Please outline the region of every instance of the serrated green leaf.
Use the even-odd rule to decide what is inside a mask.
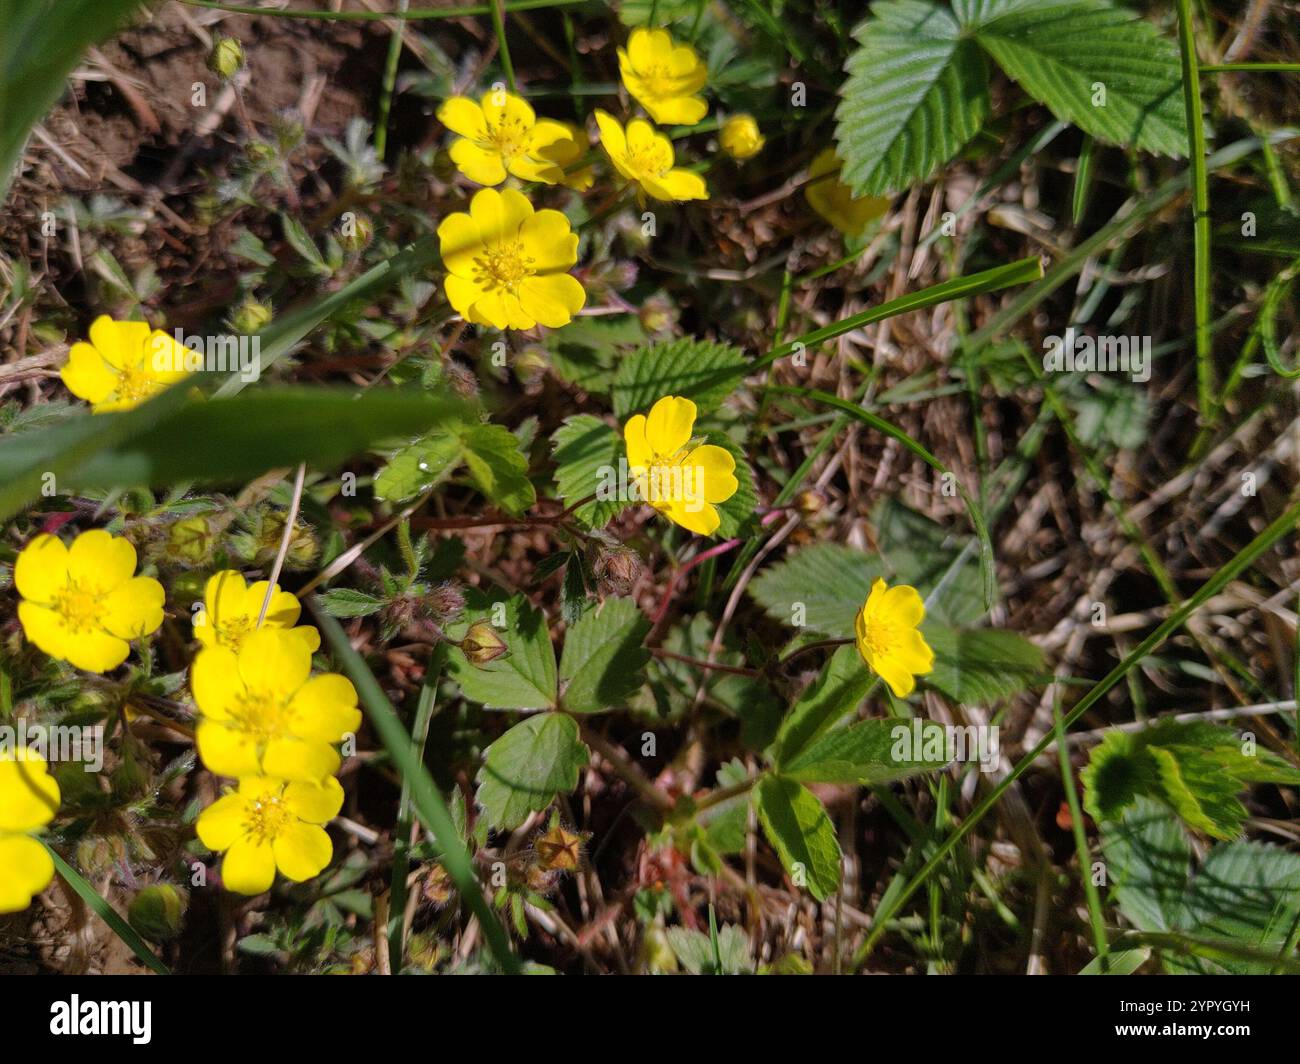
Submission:
[[[651,627],[649,621],[631,599],[607,598],[603,604],[587,612],[567,631],[559,668],[561,705],[565,710],[575,713],[597,713],[617,706],[641,687],[643,670],[651,655],[642,644]]]
[[[624,454],[622,437],[612,428],[592,415],[578,415],[566,419],[552,436],[553,457],[557,464],[556,477],[558,495],[569,505],[596,493],[613,482]],[[589,527],[602,528],[615,516],[628,506],[628,502],[613,498],[605,501],[594,500],[576,508],[575,517]]]
[[[693,339],[683,339],[642,348],[620,362],[611,387],[615,415],[622,420],[635,413],[647,413],[659,398],[670,395],[692,399],[702,415],[714,409],[735,389],[739,369],[745,365],[746,360],[742,352],[734,347]]]
[[[691,974],[735,975],[752,973],[754,967],[749,939],[742,928],[724,924],[718,931],[717,957],[710,936],[689,928],[673,927],[667,930],[668,943],[682,966]]]
[[[518,439],[504,426],[484,423],[465,428],[461,433],[463,456],[476,487],[489,499],[507,513],[514,514],[522,513],[536,502],[536,492],[527,476],[528,460],[520,451]]]
[[[1108,143],[1132,146],[1176,158],[1187,154],[1188,139],[1181,85],[1179,49],[1140,14],[1101,0],[1064,0],[1056,3],[1014,5],[1000,14],[984,15],[974,30],[976,40],[1028,93],[1045,104],[1059,118]]]
[[[867,786],[888,783],[945,767],[950,759],[947,755],[946,728],[936,722],[919,722],[924,733],[917,748],[911,721],[871,719],[825,733],[796,756],[781,764],[782,775],[802,782],[853,783]],[[935,750],[944,752],[937,757],[926,757]]]
[[[848,58],[837,114],[836,138],[843,167],[840,177],[859,196],[894,193],[926,178],[954,156],[978,130],[989,110],[989,69],[986,57],[974,41],[963,38],[958,21],[945,9],[917,0],[882,0],[872,6],[873,18],[854,32],[860,47]]]
[[[630,314],[621,316],[595,317],[579,317],[561,329],[548,331],[546,341],[554,370],[563,379],[586,391],[598,394],[607,394],[613,381],[616,362],[625,357],[628,349],[644,343],[646,335],[637,315]]]
[[[923,678],[926,682],[960,703],[984,706],[1021,691],[1044,672],[1043,652],[1031,642],[1012,632],[994,629],[956,629],[928,620],[922,624],[922,632],[935,654],[933,670]]]
[[[572,718],[556,713],[541,713],[527,718],[511,728],[486,749],[484,763],[475,778],[479,785],[476,796],[490,825],[498,829],[513,829],[523,823],[530,813],[545,809],[559,793],[569,793],[577,787],[579,770],[589,762],[589,751],[580,739],[578,725]]]
[[[735,854],[743,851],[747,835],[750,795],[742,793],[713,805],[698,814],[697,822],[703,829],[710,846],[719,854]],[[716,787],[722,789],[738,785],[748,777],[748,771],[738,758],[734,758],[721,766],[717,772]]]
[[[823,901],[837,891],[841,875],[841,853],[834,827],[823,805],[811,792],[796,781],[767,775],[756,785],[755,794],[758,816],[766,836],[777,852],[785,869],[797,885],[805,886],[819,901]]]
[[[375,496],[385,501],[400,502],[424,493],[452,473],[461,461],[461,443],[455,435],[445,430],[438,430],[402,448],[394,454],[374,479]]]
[[[886,498],[872,510],[872,520],[881,554],[891,583],[909,584],[917,588],[927,602],[926,616],[935,621],[956,626],[973,624],[987,614],[978,563],[972,556],[954,570],[966,538],[951,536],[943,526],[891,498]]]
[[[781,561],[766,568],[750,582],[749,591],[773,619],[796,628],[803,628],[837,638],[851,638],[854,634],[855,616],[862,609],[874,580],[884,575],[885,567],[879,558],[839,543],[817,543],[793,552]]]
[[[521,595],[505,598],[472,590],[466,594],[466,608],[459,622],[447,630],[451,641],[461,640],[472,623],[482,621],[492,624],[509,647],[506,654],[481,667],[471,664],[458,647],[450,647],[447,656],[447,674],[458,683],[466,697],[491,709],[550,709],[556,706],[557,676],[556,661],[545,617]]]
[[[873,679],[853,644],[837,648],[818,678],[803,691],[780,727],[773,748],[774,762],[779,766],[786,764],[806,749],[819,736],[855,710],[865,697]]]
[[[1190,843],[1178,821],[1165,806],[1149,798],[1138,798],[1117,820],[1103,822],[1102,843],[1109,883],[1121,912],[1138,930],[1168,932],[1180,926],[1182,904],[1192,857]]]

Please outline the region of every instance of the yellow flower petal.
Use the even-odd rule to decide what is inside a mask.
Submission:
[[[505,180],[507,172],[499,152],[493,151],[467,139],[462,139],[455,142],[449,150],[449,156],[461,172],[471,180],[477,183],[490,186],[497,185]]]
[[[0,832],[30,832],[42,827],[51,821],[58,810],[61,798],[58,784],[49,773],[47,764],[41,756],[33,751],[19,748],[0,761]]]
[[[914,627],[924,619],[925,613],[924,602],[916,588],[906,585],[900,585],[889,589],[881,595],[877,609],[880,615],[901,626]]]
[[[128,640],[147,636],[158,630],[163,620],[164,589],[157,580],[147,577],[135,577],[116,588],[104,599],[101,623],[109,633]]]
[[[704,99],[694,96],[680,96],[665,98],[645,98],[640,101],[658,125],[696,125],[708,114],[708,104]]]
[[[489,243],[501,241],[504,237],[514,237],[525,219],[534,213],[531,205],[523,194],[513,189],[507,189],[500,192],[494,189],[484,189],[476,193],[470,203],[470,215],[478,226],[481,239]]]
[[[285,826],[272,843],[276,865],[283,874],[292,881],[302,882],[317,875],[330,863],[333,853],[331,840],[324,829],[316,825],[295,821]]]
[[[445,100],[439,107],[436,114],[437,119],[450,130],[460,136],[476,140],[487,137],[487,130],[483,111],[477,103],[468,97],[456,96]]]
[[[91,343],[111,366],[117,369],[135,368],[144,365],[147,346],[151,330],[147,323],[132,321],[116,321],[107,315],[101,315],[92,323],[88,334]]]
[[[666,457],[672,456],[686,444],[691,437],[697,413],[696,405],[689,399],[673,396],[664,396],[655,403],[647,417],[646,437],[653,454]]]
[[[206,767],[215,774],[236,779],[260,773],[262,769],[256,744],[249,733],[233,726],[229,722],[206,718],[199,721],[196,730],[196,741],[199,755]]]
[[[228,849],[243,835],[248,803],[247,799],[236,792],[225,795],[202,811],[196,823],[196,833],[203,845],[216,852]]]
[[[690,171],[682,169],[674,169],[658,177],[643,179],[642,185],[652,197],[665,201],[707,200],[709,196],[707,185],[703,177]]]
[[[22,835],[0,836],[0,913],[19,912],[28,907],[34,897],[48,886],[54,876],[54,864],[48,852],[38,841]]]
[[[644,414],[636,414],[629,418],[624,427],[624,440],[629,468],[647,468],[653,459],[653,452],[646,438],[646,428],[647,420]]]
[[[520,284],[519,302],[526,314],[548,328],[559,328],[570,323],[573,316],[585,305],[585,292],[581,284],[573,277],[566,273],[551,273],[527,277]]]
[[[361,722],[361,714],[357,706],[357,692],[349,680],[338,673],[326,673],[312,678],[296,693],[290,703],[290,709],[294,716],[294,734],[300,737],[330,743],[340,742],[344,736],[357,730]]]
[[[711,535],[719,528],[720,516],[715,507],[707,503],[690,502],[679,500],[675,500],[662,507],[662,511],[667,518],[687,530],[700,535]]]
[[[281,628],[292,628],[298,621],[301,611],[301,606],[297,597],[292,594],[281,590],[276,583],[263,624],[270,627]],[[252,607],[248,611],[248,615],[255,623],[270,585],[268,581],[258,581],[247,588],[246,599],[250,601]]]
[[[286,698],[303,685],[310,674],[311,660],[301,641],[279,629],[263,628],[251,632],[245,639],[238,656],[239,674],[246,686],[257,691],[283,693]]]
[[[221,874],[224,885],[228,890],[245,895],[261,894],[270,888],[274,880],[276,862],[271,843],[256,843],[241,837],[229,848],[222,863]]]
[[[60,370],[60,378],[72,394],[93,404],[98,404],[107,399],[116,388],[119,378],[95,347],[85,342],[77,342],[70,348],[68,361]]]
[[[32,539],[19,555],[14,568],[14,581],[20,596],[33,602],[48,603],[54,594],[66,585],[68,573],[67,548],[57,536],[42,534]]]
[[[320,783],[337,772],[342,762],[338,754],[328,743],[311,740],[301,739],[286,735],[270,739],[261,758],[261,771],[267,775],[286,780]]]
[[[324,824],[339,814],[344,798],[344,792],[337,779],[330,777],[322,783],[290,782],[284,789],[283,800],[287,808],[302,820],[314,824]]]
[[[711,504],[724,502],[737,492],[739,485],[734,473],[736,465],[734,456],[724,448],[709,443],[694,449],[682,463],[698,469],[703,481],[703,499]]]
[[[116,537],[101,529],[93,529],[77,536],[68,551],[68,571],[71,581],[107,592],[130,580],[136,568],[136,551],[129,541],[121,537]]]

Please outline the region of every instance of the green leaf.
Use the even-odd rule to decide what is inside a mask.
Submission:
[[[692,399],[702,415],[714,409],[734,390],[736,378],[743,376],[746,360],[742,352],[733,347],[694,339],[681,339],[644,348],[623,359],[618,366],[611,389],[615,414],[621,422],[634,413],[647,414],[657,400],[669,395]]]
[[[1102,845],[1109,881],[1120,911],[1138,930],[1160,932],[1173,930],[1181,924],[1182,903],[1192,859],[1190,843],[1179,822],[1164,805],[1149,798],[1137,798],[1116,821],[1102,821]]]
[[[374,490],[377,497],[385,501],[399,502],[415,497],[429,490],[453,471],[460,464],[461,448],[459,438],[444,429],[439,429],[396,452],[376,476],[374,482]]]
[[[617,706],[639,689],[643,682],[643,670],[652,655],[642,644],[650,629],[650,622],[630,598],[608,598],[603,604],[587,612],[567,631],[559,668],[560,700],[563,709],[573,713],[597,713]]]
[[[1118,819],[1125,809],[1142,797],[1163,801],[1189,826],[1215,838],[1230,839],[1239,834],[1248,812],[1237,796],[1250,782],[1300,783],[1300,772],[1267,750],[1243,749],[1243,741],[1229,728],[1208,723],[1161,720],[1139,733],[1112,731],[1094,751],[1081,777],[1085,786],[1085,807],[1097,821]]]
[[[872,510],[872,519],[878,545],[891,583],[909,584],[917,588],[927,602],[927,618],[950,625],[969,625],[979,620],[987,614],[978,564],[969,555],[954,569],[967,537],[955,537],[940,524],[887,496]]]
[[[542,713],[528,717],[508,730],[485,751],[485,762],[475,778],[479,785],[476,796],[491,827],[508,830],[519,826],[533,812],[546,809],[559,793],[569,793],[577,787],[579,770],[589,762],[589,751],[579,737],[578,725],[572,718],[556,713]]]
[[[704,831],[706,839],[715,852],[723,855],[740,853],[744,850],[747,834],[750,794],[742,793],[717,803],[702,811],[697,816],[696,821]],[[719,767],[715,785],[720,789],[738,785],[747,778],[749,774],[743,762],[737,757]]]
[[[613,484],[624,455],[623,438],[613,429],[592,415],[576,415],[565,420],[552,436],[558,493],[568,506]],[[609,501],[593,500],[577,508],[574,515],[588,527],[602,528],[630,503],[612,497]]]
[[[980,20],[974,29],[975,39],[1024,90],[1047,106],[1059,118],[1108,143],[1131,146],[1178,158],[1187,153],[1188,137],[1181,88],[1181,66],[1178,48],[1138,13],[1098,0],[1064,0],[1054,3],[1019,4]]]
[[[855,646],[848,645],[837,648],[819,677],[804,690],[781,725],[773,747],[774,763],[782,767],[810,746],[815,739],[856,709],[865,697],[873,681]]]
[[[88,47],[113,35],[141,5],[139,0],[0,0],[0,123],[0,201],[4,200],[30,131],[56,103],[64,90],[65,82]]]
[[[776,776],[767,776],[760,781],[754,791],[758,815],[766,836],[776,850],[787,872],[797,885],[807,887],[817,900],[823,901],[835,892],[839,885],[841,873],[841,853],[832,822],[820,801],[806,788],[797,782]]]
[[[457,646],[448,652],[448,673],[460,686],[464,696],[491,709],[552,709],[557,703],[557,677],[555,656],[544,615],[530,605],[524,596],[516,595],[507,599],[473,590],[466,594],[467,605],[460,621],[447,630],[452,641],[461,640],[472,623],[483,621],[493,625],[507,645],[508,651],[502,656],[481,667],[471,664]]]
[[[749,939],[742,928],[725,924],[718,932],[718,953],[715,959],[714,947],[710,936],[689,928],[673,927],[667,929],[666,935],[670,947],[680,963],[690,974],[721,975],[751,974],[754,967]]]
[[[1080,970],[1079,975],[1130,975],[1137,971],[1151,956],[1151,949],[1145,947],[1129,950],[1122,950],[1109,953],[1107,959],[1107,968],[1103,970],[1101,956],[1096,957]]]
[[[518,439],[504,426],[485,423],[468,427],[461,432],[463,456],[476,487],[490,500],[510,514],[518,514],[532,506],[536,500],[535,491],[527,476],[528,460],[520,451]]]
[[[637,315],[630,314],[625,316],[579,317],[560,329],[547,331],[546,341],[554,370],[563,379],[586,391],[599,394],[608,394],[614,378],[616,362],[626,357],[628,349],[644,343],[645,332]]]
[[[350,618],[369,616],[384,608],[387,600],[358,590],[347,588],[337,588],[321,592],[317,596],[326,612],[333,617]]]
[[[979,129],[989,109],[989,65],[976,42],[963,38],[960,25],[948,10],[917,0],[882,0],[872,6],[873,17],[854,33],[860,45],[848,59],[837,114],[836,140],[843,165],[841,179],[859,196],[894,193],[926,178],[954,156]]]
[[[931,722],[871,719],[828,732],[812,743],[799,754],[782,765],[782,775],[802,782],[853,783],[867,786],[888,783],[944,767],[948,762],[946,731],[943,725]],[[918,743],[913,723],[923,731]]]
[[[874,580],[885,575],[885,567],[879,558],[839,543],[817,543],[793,552],[758,574],[749,585],[749,591],[775,621],[797,628],[803,628],[837,638],[853,638],[856,614],[862,609]]]
[[[307,462],[325,470],[393,435],[418,434],[459,407],[451,400],[384,390],[357,395],[334,389],[285,388],[264,390],[231,398],[156,407],[151,404],[123,414],[86,415],[49,429],[13,435],[0,440],[0,481],[10,481],[43,464],[55,474],[59,492],[168,485],[185,482],[242,483],[271,469]],[[98,432],[110,418],[116,431],[107,440]],[[91,452],[59,469],[57,463],[84,450]],[[147,410],[159,418],[153,425],[141,415]]]
[[[923,678],[926,682],[960,703],[985,706],[1021,691],[1042,674],[1045,667],[1042,650],[1015,633],[993,629],[956,629],[927,620],[922,626],[922,632],[935,654],[933,670]]]

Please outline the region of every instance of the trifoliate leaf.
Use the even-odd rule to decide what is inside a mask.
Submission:
[[[541,713],[528,717],[514,726],[486,749],[484,763],[477,775],[477,800],[493,828],[512,829],[519,826],[531,812],[543,810],[561,793],[568,793],[577,787],[579,770],[589,762],[589,751],[579,737],[578,725],[572,718],[556,713]]]
[[[832,822],[820,801],[806,788],[797,782],[776,776],[767,776],[760,781],[755,789],[758,815],[766,836],[776,850],[784,867],[797,887],[806,887],[820,902],[832,895],[839,886],[841,873],[841,853]]]
[[[639,689],[643,681],[642,671],[652,655],[642,644],[650,628],[650,622],[631,599],[608,598],[599,606],[586,612],[566,633],[559,669],[561,706],[571,713],[596,713],[616,707]]]

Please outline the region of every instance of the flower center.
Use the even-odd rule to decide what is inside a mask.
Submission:
[[[119,370],[116,392],[117,399],[137,401],[150,397],[158,388],[158,384],[141,365],[129,365]]]
[[[902,643],[903,630],[897,626],[875,619],[867,618],[865,626],[865,642],[873,658],[887,656],[896,651]]]
[[[645,500],[653,505],[661,505],[673,503],[696,503],[703,499],[703,475],[699,466],[683,462],[681,450],[672,456],[656,456],[645,471],[641,485]]]
[[[672,167],[673,159],[670,152],[666,152],[661,144],[655,143],[650,144],[636,149],[629,149],[627,157],[631,168],[642,176],[661,177]]]
[[[219,644],[226,647],[232,651],[238,653],[246,636],[253,630],[253,622],[251,618],[246,616],[238,616],[225,621],[217,626],[217,640]]]
[[[59,614],[68,628],[77,633],[86,633],[96,631],[100,627],[99,618],[102,611],[100,593],[94,589],[84,587],[70,581],[65,587],[54,593],[51,605],[55,612]]]
[[[681,94],[677,86],[677,79],[666,64],[658,63],[647,68],[641,75],[649,91],[653,96],[662,98]]]
[[[512,241],[485,248],[483,255],[475,257],[476,281],[486,289],[503,288],[513,293],[521,281],[536,272],[533,265],[536,259],[526,254],[521,241]]]
[[[274,738],[285,734],[293,718],[288,699],[282,695],[268,690],[250,689],[239,695],[230,709],[234,727],[247,735],[260,746]]]
[[[508,162],[525,151],[528,141],[528,130],[519,118],[503,117],[495,126],[490,121],[487,125],[487,140],[482,146],[497,151]]]
[[[255,844],[262,844],[272,842],[290,822],[294,815],[278,794],[251,801],[247,807],[243,833]]]

